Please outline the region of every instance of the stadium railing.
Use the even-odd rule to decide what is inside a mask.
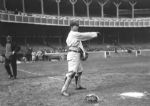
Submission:
[[[93,17],[89,17],[91,18],[85,17],[80,17],[64,16],[60,16],[60,17],[52,15],[49,15],[33,14],[22,13],[18,14],[14,14],[11,12],[1,12],[0,10],[0,21],[3,22],[19,23],[36,24],[48,25],[61,26],[69,26],[70,22],[73,20],[74,20],[78,21],[81,27],[150,27],[150,17],[144,18],[145,17],[137,18],[111,18],[105,17],[107,18]]]

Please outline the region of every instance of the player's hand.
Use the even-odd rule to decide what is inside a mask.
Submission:
[[[98,37],[100,35],[102,34],[100,32],[96,32]]]
[[[12,53],[14,56],[15,51],[13,51]]]

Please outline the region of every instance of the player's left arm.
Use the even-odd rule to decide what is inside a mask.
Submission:
[[[76,38],[79,40],[84,41],[89,40],[98,36],[98,32],[79,32],[76,34]]]

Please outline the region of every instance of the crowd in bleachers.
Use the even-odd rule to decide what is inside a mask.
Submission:
[[[55,47],[39,46],[34,46],[28,47],[22,46],[18,56],[18,60],[21,61],[27,62],[29,61],[33,62],[38,61],[51,61],[53,59],[60,60],[66,58],[61,56],[66,56],[67,52],[67,47]],[[116,45],[118,46],[110,45],[92,45],[85,48],[87,52],[91,52],[106,51],[115,51],[117,54],[117,51],[128,51],[128,53],[130,53],[134,50],[145,49],[150,49],[149,45],[147,44],[132,45],[128,44],[130,45]],[[4,56],[5,51],[5,47],[4,47],[0,45],[0,55],[3,56]],[[55,55],[56,54],[58,55]],[[61,54],[63,55],[60,55]]]
[[[59,47],[51,48],[53,47],[40,46],[42,47],[38,46],[39,47],[34,46],[34,48],[33,46],[30,52],[30,50],[29,48],[30,53],[29,51],[28,53],[28,51],[24,52],[27,53],[23,56],[25,56],[24,59],[26,56],[26,61],[33,61],[48,60],[48,61],[52,59],[56,59],[60,60],[62,58],[60,54],[66,55],[67,53],[67,47]],[[122,46],[118,45],[117,46],[111,45],[93,45],[95,46],[90,45],[92,46],[88,47],[85,48],[87,52],[91,52],[106,51],[116,51],[114,52],[121,51],[129,51],[143,49],[150,49],[148,45],[120,45]],[[55,55],[56,54],[58,55]]]

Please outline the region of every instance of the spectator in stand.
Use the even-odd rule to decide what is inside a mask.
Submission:
[[[27,44],[26,49],[26,55],[27,61],[31,61],[32,57],[32,48],[28,45],[30,44]]]

